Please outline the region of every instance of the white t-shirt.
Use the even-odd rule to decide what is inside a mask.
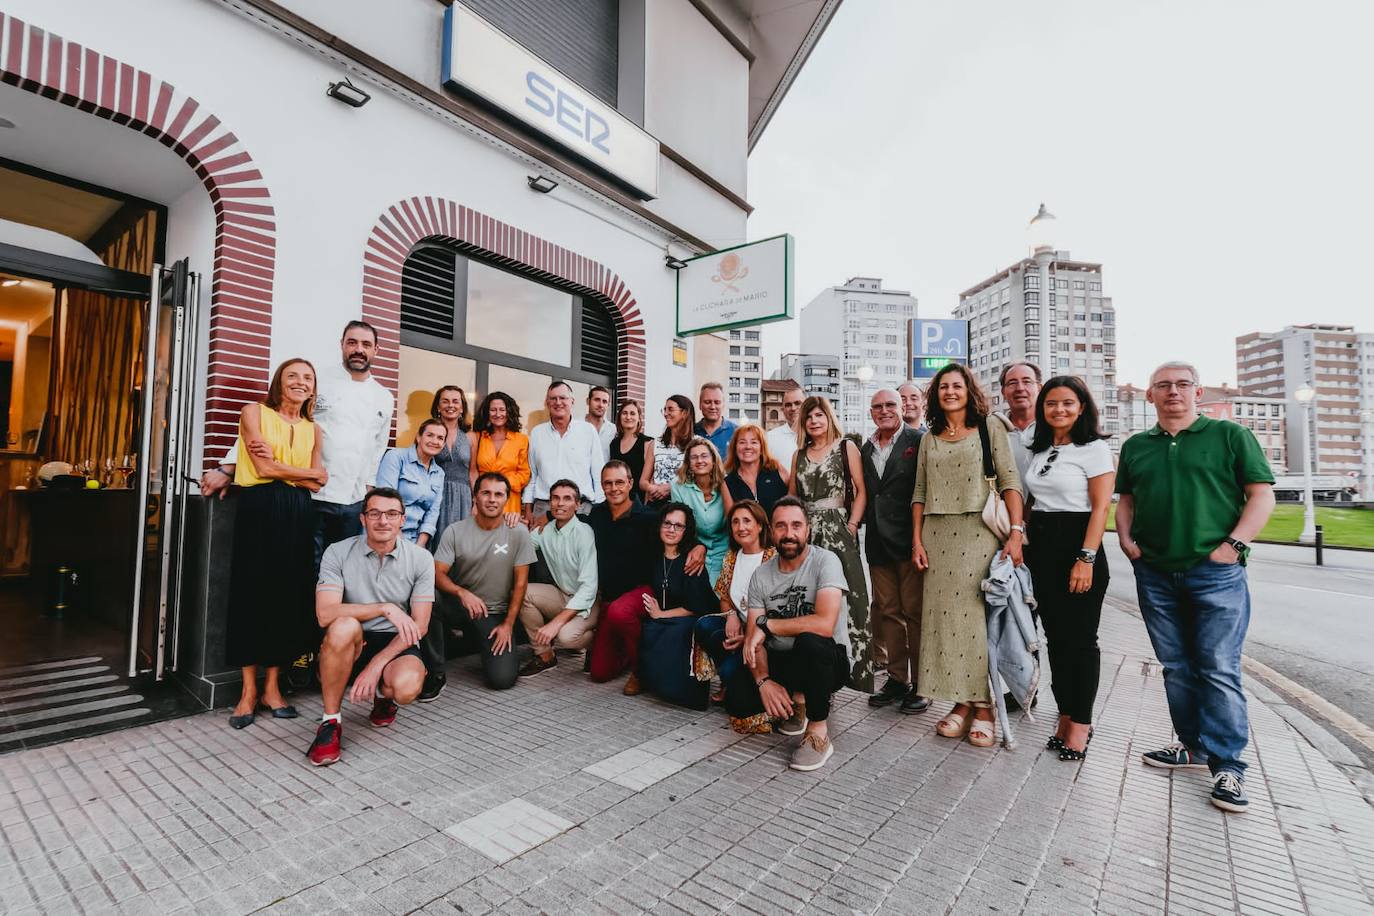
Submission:
[[[767,431],[766,436],[767,446],[772,457],[779,465],[790,473],[793,457],[797,449],[797,433],[785,423]]]
[[[764,551],[760,550],[756,554],[737,553],[730,583],[729,595],[735,607],[743,613],[747,611],[747,598],[749,585],[753,575],[762,563]]]
[[[1088,490],[1088,480],[1114,470],[1113,457],[1106,440],[1096,440],[1084,445],[1054,446],[1042,452],[1032,454],[1023,483],[1034,500],[1033,511],[1066,512],[1090,512],[1092,508]]]

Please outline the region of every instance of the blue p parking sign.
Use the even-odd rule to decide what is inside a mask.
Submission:
[[[910,377],[916,379],[933,377],[939,369],[951,362],[967,363],[968,353],[968,321],[949,319],[932,320],[924,319],[911,319],[909,326]]]

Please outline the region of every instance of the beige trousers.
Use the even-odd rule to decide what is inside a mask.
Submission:
[[[518,617],[532,643],[537,630],[564,611],[571,596],[551,585],[531,583],[527,588]],[[599,604],[595,604],[587,617],[575,617],[562,627],[555,638],[554,647],[559,649],[580,650],[588,648],[592,642],[599,612]]]
[[[898,562],[890,565],[871,565],[870,572],[873,589],[874,629],[878,645],[885,651],[887,674],[901,684],[912,685],[918,661],[921,629],[923,576],[911,562]]]

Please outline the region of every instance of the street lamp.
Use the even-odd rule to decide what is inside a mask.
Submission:
[[[1299,542],[1303,544],[1314,544],[1316,539],[1316,529],[1311,470],[1312,458],[1312,448],[1314,441],[1310,428],[1310,407],[1317,392],[1309,385],[1305,385],[1294,391],[1294,397],[1298,402],[1302,411],[1302,447],[1304,466],[1304,521],[1302,530],[1299,536]]]

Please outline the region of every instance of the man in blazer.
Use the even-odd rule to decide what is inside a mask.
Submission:
[[[881,389],[872,396],[870,411],[877,431],[860,449],[868,501],[865,513],[865,549],[873,585],[873,615],[876,639],[886,654],[888,679],[885,685],[868,699],[871,706],[882,707],[898,702],[900,712],[912,714],[924,711],[931,701],[917,693],[914,674],[918,664],[922,600],[922,575],[911,562],[912,522],[910,503],[916,475],[918,451],[922,433],[903,424],[901,396],[893,389]]]

